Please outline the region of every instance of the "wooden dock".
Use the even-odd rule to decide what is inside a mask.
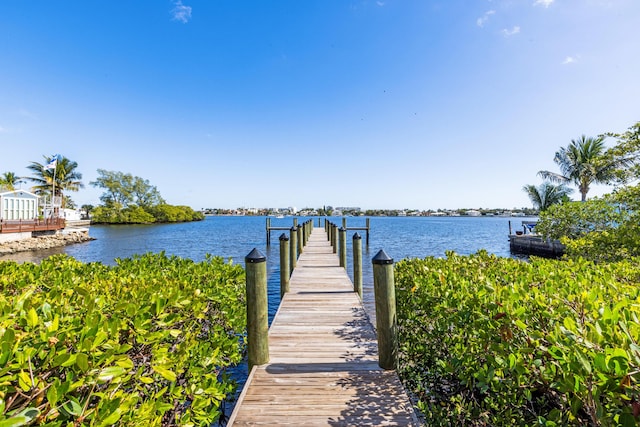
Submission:
[[[290,278],[290,291],[283,298],[269,330],[270,363],[253,368],[229,421],[228,426],[267,425],[311,426],[355,426],[374,425],[415,426],[419,425],[411,403],[395,371],[385,371],[378,366],[377,344],[376,335],[362,304],[345,269],[339,266],[338,256],[334,254],[323,230],[316,228],[312,232]]]

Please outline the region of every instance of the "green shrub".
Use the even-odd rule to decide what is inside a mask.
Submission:
[[[241,267],[212,256],[199,263],[160,253],[119,260],[114,268],[97,263],[84,264],[66,256],[54,256],[37,265],[0,261],[0,425],[13,426],[27,424],[104,426],[113,424],[145,426],[174,425],[209,425],[220,416],[220,402],[235,388],[224,369],[241,361],[243,350],[242,334],[245,328],[244,273]]]
[[[640,411],[640,348],[637,343],[640,336],[640,268],[637,260],[600,266],[583,260],[560,261],[533,259],[530,263],[487,255],[482,252],[465,258],[449,252],[447,259],[402,260],[395,267],[397,293],[401,378],[418,400],[418,405],[430,426],[460,425],[481,426],[545,425],[592,426],[635,425]]]
[[[592,199],[584,202],[572,202],[554,205],[540,215],[536,228],[536,232],[552,239],[559,239],[563,238],[574,239],[581,237],[588,233],[608,230],[628,220],[629,214],[628,210],[621,209],[619,203],[609,199]]]
[[[144,208],[137,206],[130,206],[122,210],[123,218],[123,222],[131,224],[147,224],[156,222],[156,218],[152,214],[147,212]]]
[[[201,220],[204,219],[204,215],[200,212],[195,212],[191,207],[185,206],[179,206],[164,204],[160,204],[149,209],[158,222],[181,222]]]

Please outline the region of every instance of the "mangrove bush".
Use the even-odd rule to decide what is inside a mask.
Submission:
[[[395,266],[397,291],[400,374],[430,426],[466,425],[471,426],[635,426],[640,414],[640,321],[640,269],[637,259],[610,264],[598,265],[581,259],[564,261],[532,259],[530,263],[481,253],[466,257],[448,253],[446,259],[433,258],[404,260]]]
[[[241,361],[243,352],[243,332],[245,328],[244,273],[242,267],[210,255],[201,263],[159,253],[117,260],[117,265],[112,267],[97,263],[85,264],[63,255],[49,257],[39,265],[0,261],[0,426],[16,426],[29,424],[106,426],[114,424],[144,426],[175,425],[209,425],[221,416],[220,404],[235,387],[225,372],[226,368]]]

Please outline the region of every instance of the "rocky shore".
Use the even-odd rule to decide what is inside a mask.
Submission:
[[[45,249],[90,241],[96,239],[88,235],[88,230],[84,229],[85,230],[76,230],[55,235],[45,235],[22,240],[0,243],[0,255],[11,254],[17,252]]]

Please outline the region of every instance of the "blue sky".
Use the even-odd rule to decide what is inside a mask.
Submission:
[[[536,172],[542,169],[558,171],[552,161],[555,151],[580,136],[623,131],[640,119],[640,39],[637,35],[640,12],[639,0],[380,0],[270,1],[212,0],[100,1],[6,0],[0,16],[0,171],[28,175],[28,164],[57,152],[77,162],[86,187],[71,196],[79,204],[98,204],[101,191],[89,185],[100,169],[129,173],[149,180],[169,203],[190,205],[194,208],[359,206],[365,208],[510,208],[531,205],[521,186],[542,183]],[[608,188],[596,187],[591,194],[602,194]]]

